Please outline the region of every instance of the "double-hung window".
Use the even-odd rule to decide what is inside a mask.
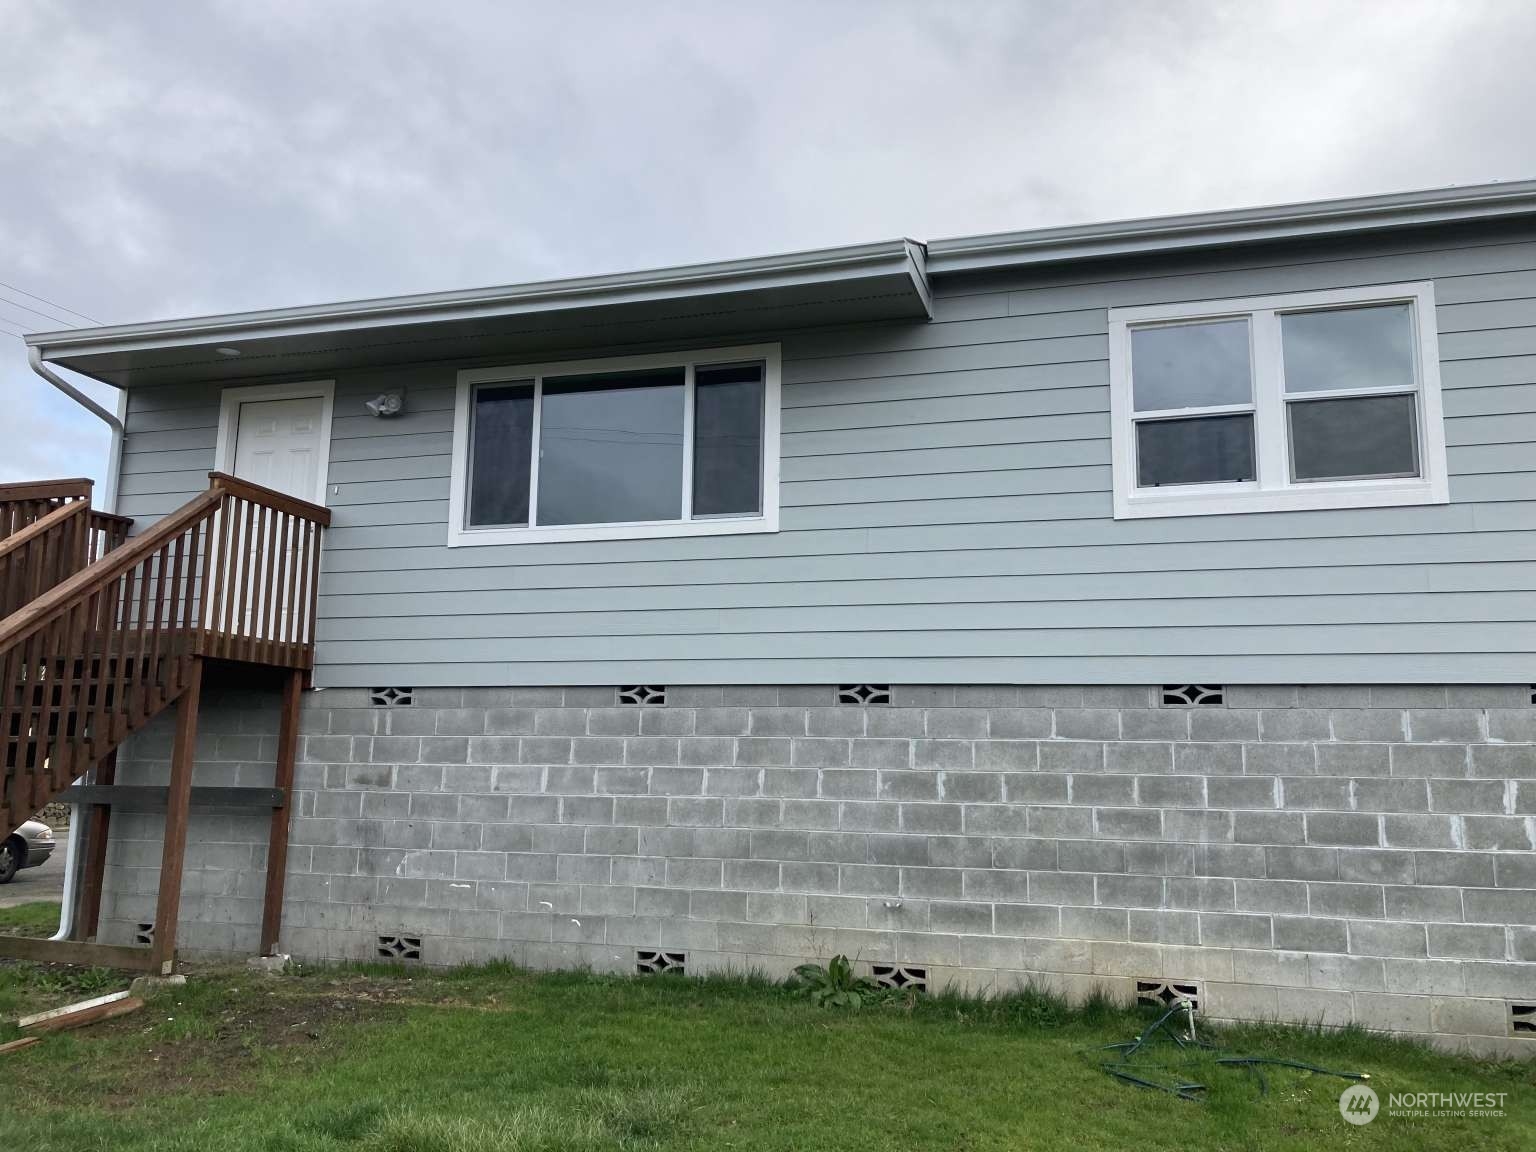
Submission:
[[[469,370],[459,373],[455,426],[449,545],[632,538],[774,531],[778,521],[779,348],[768,345],[687,353]]]
[[[1432,285],[1416,283],[1154,307],[1112,309],[1109,314],[1115,513],[1117,518],[1438,503],[1448,500]]]

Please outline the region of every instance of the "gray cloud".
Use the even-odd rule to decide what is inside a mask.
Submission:
[[[0,0],[0,278],[110,322],[589,273],[907,235],[923,238],[1078,221],[1536,175],[1534,8],[1507,3],[934,2],[698,3],[174,3],[110,6],[54,0]],[[100,427],[34,378],[14,338],[0,334],[0,479],[102,469]],[[0,330],[55,326],[0,299]]]

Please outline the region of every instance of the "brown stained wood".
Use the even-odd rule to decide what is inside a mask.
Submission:
[[[129,568],[110,587],[109,601],[114,625],[105,653],[111,668],[110,690],[111,710],[109,716],[108,739],[113,745],[126,738],[127,728],[124,701],[124,681],[127,675],[128,616],[132,597],[133,578],[137,569]]]
[[[227,633],[231,627],[234,593],[234,575],[237,570],[234,555],[234,544],[237,537],[235,524],[239,513],[239,506],[234,500],[225,498],[220,516],[222,543],[218,553],[217,571],[214,578],[218,585],[217,614],[213,619],[218,631]]]
[[[1,546],[6,556],[29,558],[15,572],[0,564],[0,597],[31,598],[0,622],[0,821],[19,820],[63,790],[188,689],[202,657],[218,657],[306,672],[312,668],[321,535],[329,510],[232,478],[213,475],[213,487],[126,544],[130,520],[63,508],[47,499],[0,506],[0,516],[24,538]]]
[[[104,1004],[98,1004],[75,1013],[53,1017],[30,1026],[28,1032],[45,1034],[72,1030],[91,1025],[132,1013],[144,1007],[144,999],[136,997],[129,997]]]
[[[8,1042],[0,1045],[0,1055],[16,1052],[41,1042],[41,1037],[35,1036],[29,1036]]]
[[[287,593],[284,583],[283,576],[288,560],[288,532],[292,517],[286,514],[281,514],[275,518],[273,534],[274,554],[268,566],[269,574],[269,584],[267,622],[264,632],[264,659],[270,663],[275,663],[278,657],[279,645]]]
[[[263,578],[257,586],[257,593],[261,600],[261,623],[257,628],[257,644],[255,648],[255,657],[265,664],[270,658],[270,646],[266,641],[272,632],[272,599],[276,592],[276,573],[280,556],[276,547],[276,536],[278,532],[278,512],[261,509],[261,574]]]
[[[0,503],[31,501],[44,501],[85,498],[89,496],[93,487],[93,481],[83,476],[53,480],[0,483]]]
[[[288,800],[291,796],[299,735],[303,674],[296,670],[285,679],[273,786],[283,792],[284,804],[273,810],[270,824],[266,882],[260,942],[262,955],[274,955],[277,950],[281,929],[290,823],[290,812]]]
[[[329,526],[331,519],[331,511],[323,506],[304,501],[274,489],[255,484],[226,473],[216,471],[208,473],[212,487],[224,490],[237,497],[306,519],[324,526]]]
[[[0,936],[0,957],[42,963],[62,963],[92,967],[102,967],[134,971],[152,971],[151,949],[145,947],[120,946],[68,941],[56,941],[27,937]]]
[[[81,895],[78,914],[79,934],[87,941],[95,938],[98,928],[110,826],[111,808],[107,803],[90,806],[89,811]],[[115,783],[117,754],[115,749],[105,757],[94,773],[94,783],[109,786]]]
[[[84,530],[89,506],[82,501],[63,505],[0,541],[0,618],[7,616],[84,568],[88,561]]]
[[[170,542],[168,548],[159,554],[157,561],[151,642],[147,655],[148,662],[146,693],[146,707],[152,712],[158,712],[165,700],[165,689],[160,670],[162,644],[167,626],[165,620],[167,585],[174,591],[177,560],[184,537],[178,537]],[[167,564],[171,566],[169,579],[167,579]]]
[[[205,492],[159,522],[131,543],[74,576],[0,622],[0,649],[29,634],[64,604],[69,603],[84,591],[104,589],[167,542],[201,520],[218,504],[218,494]]]
[[[154,966],[163,975],[169,975],[173,966],[185,853],[203,668],[202,659],[192,661],[186,690],[178,700],[170,779],[164,828],[161,865],[153,944],[151,950]]]
[[[226,653],[238,659],[249,658],[237,647],[239,638],[248,636],[253,620],[254,599],[252,593],[252,588],[258,543],[257,523],[264,510],[244,501],[246,537],[244,549],[241,555],[240,571],[241,575],[239,607],[230,636],[226,638]]]
[[[129,998],[131,990],[122,990],[71,1003],[37,1013],[23,1016],[16,1020],[17,1029],[27,1030],[54,1019],[68,1016],[111,1003]]]

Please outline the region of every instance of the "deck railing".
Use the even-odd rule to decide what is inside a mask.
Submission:
[[[8,538],[67,503],[89,501],[93,482],[85,478],[70,478],[58,480],[0,484],[0,541]]]
[[[0,541],[0,620],[9,615],[121,545],[126,540],[132,519],[93,511],[85,500],[65,502]]]
[[[210,488],[133,540],[0,620],[0,820],[5,826],[34,812],[181,693],[194,658],[204,656],[304,669],[312,666],[321,533],[331,518],[328,510],[220,473],[210,473]]]

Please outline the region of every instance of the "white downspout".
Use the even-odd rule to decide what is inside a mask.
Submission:
[[[39,347],[28,346],[28,361],[33,371],[51,385],[108,424],[111,431],[108,466],[102,501],[104,511],[115,512],[119,486],[126,411],[126,391],[119,390],[116,414],[112,413],[52,371],[44,361]],[[73,926],[73,919],[77,896],[78,851],[82,835],[81,806],[77,804],[71,806],[70,829],[64,859],[65,872],[59,929],[50,940],[61,941],[69,939]]]

